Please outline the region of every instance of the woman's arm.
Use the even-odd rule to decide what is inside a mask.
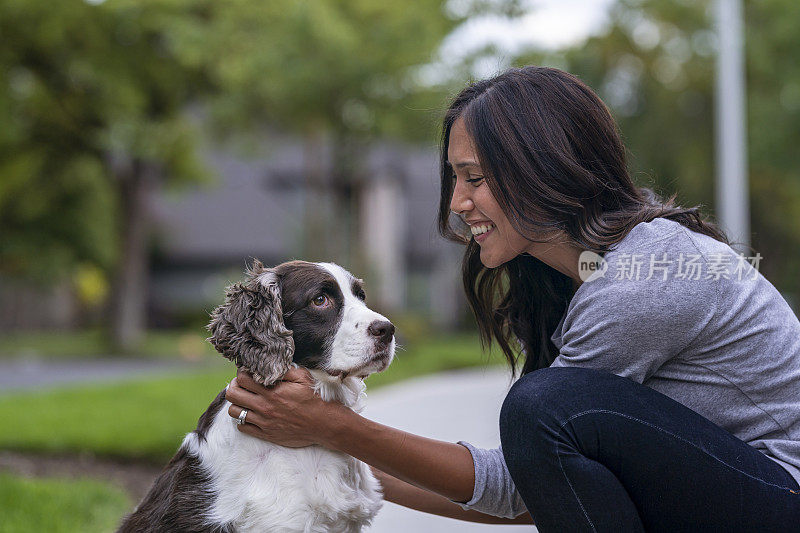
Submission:
[[[239,430],[265,440],[286,446],[301,446],[316,444],[348,454],[361,460],[396,479],[425,490],[414,494],[421,496],[427,491],[442,495],[443,499],[464,502],[471,500],[474,489],[474,466],[470,452],[461,445],[422,437],[380,424],[367,419],[338,403],[322,401],[313,391],[313,380],[305,369],[291,369],[277,386],[265,388],[255,383],[246,372],[241,371],[228,388],[227,399],[233,404],[229,410],[230,416],[237,417],[243,407],[249,409],[247,424],[238,426]],[[462,509],[451,502],[446,502],[458,511]],[[410,495],[407,489],[402,494]]]
[[[385,473],[376,468],[372,467],[373,472],[382,485],[384,499],[402,506],[431,514],[472,522],[492,524],[533,524],[531,516],[527,512],[514,519],[503,518],[486,514],[473,510],[465,510],[448,499],[442,496],[407,483]]]
[[[472,497],[475,483],[473,459],[468,449],[458,444],[436,440],[416,435],[374,422],[338,404],[328,404],[325,409],[329,422],[321,433],[319,444],[355,457],[398,479],[458,502],[468,502]]]
[[[313,391],[313,380],[307,370],[296,368],[288,371],[281,382],[268,388],[259,385],[245,372],[240,370],[227,389],[226,398],[233,404],[229,410],[231,416],[238,416],[242,407],[249,409],[246,419],[247,423],[237,426],[239,430],[270,442],[291,447],[297,447],[315,444],[353,456],[397,478],[456,501],[465,502],[471,500],[474,489],[474,465],[469,450],[458,444],[421,437],[368,420],[338,402],[325,402]]]

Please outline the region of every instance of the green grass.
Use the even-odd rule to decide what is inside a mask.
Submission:
[[[0,448],[41,453],[91,453],[103,456],[148,460],[162,462],[171,457],[186,433],[194,429],[198,418],[216,395],[235,374],[234,366],[220,357],[219,364],[212,369],[160,378],[66,388],[41,392],[18,393],[0,398]],[[481,353],[477,338],[471,335],[448,337],[420,342],[406,349],[399,350],[395,361],[386,372],[369,377],[367,384],[370,390],[386,384],[417,376],[445,370],[486,364],[486,357]],[[499,362],[499,357],[493,356],[492,361]]]
[[[366,382],[369,389],[371,389],[413,377],[456,369],[480,366],[485,366],[489,364],[501,364],[504,360],[499,349],[495,348],[488,356],[482,353],[477,335],[462,334],[418,341],[408,346],[397,349],[394,361],[386,371],[370,376]]]
[[[124,513],[130,510],[132,504],[126,494],[120,489],[104,483],[88,480],[28,479],[0,473],[0,533],[77,532],[87,533],[113,531]]]
[[[31,357],[48,359],[53,358],[90,358],[106,356],[113,353],[104,332],[99,329],[72,331],[50,331],[22,332],[0,335],[0,358]],[[146,333],[140,343],[127,355],[134,355],[138,357],[198,359],[216,357],[217,353],[205,339],[207,335],[203,329],[195,330],[151,330]]]
[[[217,356],[218,364],[212,368],[187,374],[26,393],[0,397],[0,448],[42,453],[84,453],[130,459],[141,459],[162,463],[171,457],[185,434],[195,427],[197,419],[211,400],[236,373],[233,365]],[[27,479],[0,473],[0,533],[13,532],[112,531],[122,515],[131,509],[132,503],[122,490],[100,482],[79,480]],[[457,368],[485,365],[488,359],[480,352],[477,336],[463,335],[418,342],[407,349],[399,349],[395,361],[387,371],[368,378],[369,390],[412,377]],[[491,361],[497,363],[501,359],[493,354]]]
[[[215,369],[161,378],[65,388],[39,393],[16,394],[0,398],[0,448],[43,453],[69,453],[90,452],[98,455],[160,461],[171,457],[185,433],[193,429],[199,416],[215,396],[235,374],[234,367],[230,362]]]

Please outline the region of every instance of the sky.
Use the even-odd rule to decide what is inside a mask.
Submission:
[[[420,74],[427,83],[437,83],[442,73],[448,71],[447,65],[455,64],[471,53],[491,44],[508,54],[514,54],[526,48],[534,47],[538,49],[556,50],[576,44],[602,30],[607,20],[607,13],[614,0],[529,0],[530,10],[528,14],[518,19],[511,21],[498,17],[484,17],[472,19],[462,25],[446,38],[439,51],[439,60],[423,69]],[[476,65],[476,71],[472,73],[478,77],[487,77],[506,67],[501,58],[488,58]],[[456,3],[460,0],[450,0]]]
[[[607,11],[614,0],[529,0],[530,11],[527,15],[512,23],[498,18],[487,18],[467,23],[451,36],[458,46],[466,48],[479,47],[487,43],[493,42],[511,51],[527,45],[536,45],[551,49],[557,49],[577,43],[602,28],[606,20]]]

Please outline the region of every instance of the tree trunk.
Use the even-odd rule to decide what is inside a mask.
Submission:
[[[355,252],[360,241],[359,236],[359,201],[364,177],[362,168],[369,145],[352,135],[345,133],[337,132],[333,139],[332,167],[333,179],[335,226],[335,245],[331,259],[350,269],[358,269],[360,265],[354,264],[358,256]]]
[[[155,176],[155,168],[140,159],[134,159],[127,170],[118,174],[120,199],[120,251],[112,287],[110,318],[110,331],[113,348],[118,351],[129,352],[140,342],[146,326],[146,310],[148,282],[148,258],[149,216],[147,201],[151,191]]]
[[[310,261],[330,261],[331,233],[329,181],[326,177],[326,171],[324,143],[324,135],[322,129],[313,129],[305,135],[304,143],[305,191],[301,253],[302,259]]]

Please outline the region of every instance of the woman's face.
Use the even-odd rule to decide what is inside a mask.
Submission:
[[[474,238],[479,245],[481,262],[488,268],[495,268],[525,252],[574,279],[579,285],[581,281],[577,268],[581,249],[567,243],[564,235],[558,232],[538,236],[540,240],[559,237],[560,243],[546,242],[532,242],[514,229],[483,179],[484,173],[480,166],[473,142],[467,132],[463,119],[459,117],[451,127],[448,150],[448,160],[456,175],[453,193],[450,204],[450,210],[459,214],[470,227]]]
[[[480,166],[473,142],[467,132],[462,118],[458,118],[452,125],[449,138],[448,159],[456,175],[454,189],[450,205],[451,210],[459,214],[470,227],[476,241],[480,246],[480,255],[482,263],[488,268],[498,267],[526,250],[532,243],[520,234],[512,227],[483,178],[484,174]],[[487,228],[488,232],[480,233]]]

